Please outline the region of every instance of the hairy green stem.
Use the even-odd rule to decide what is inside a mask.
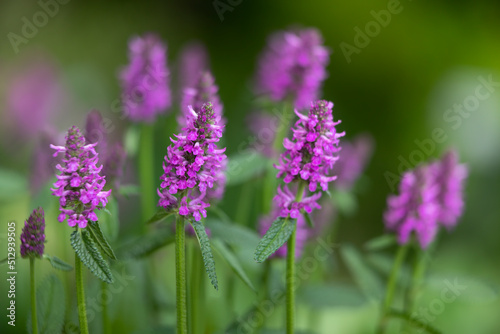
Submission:
[[[296,236],[296,225],[291,235],[287,242],[286,270],[286,334],[294,334],[295,310],[295,258]],[[302,199],[304,191],[306,184],[305,182],[300,181],[297,192],[295,201],[299,203]]]
[[[386,290],[386,294],[382,308],[382,312],[379,323],[378,329],[378,333],[381,334],[385,332],[388,318],[388,314],[391,309],[393,301],[395,289],[397,284],[397,278],[407,253],[409,245],[403,245],[399,246],[391,273],[388,282]]]
[[[201,311],[204,307],[204,292],[202,288],[204,275],[203,274],[203,263],[195,240],[191,240],[189,249],[191,254],[191,270],[189,274],[190,288],[189,294],[190,310],[190,333],[193,334],[202,333],[203,323],[203,319],[200,317]]]
[[[31,299],[31,305],[32,327],[32,333],[34,334],[38,334],[38,326],[36,304],[36,300],[35,267],[35,259],[34,257],[30,257],[30,277]]]
[[[147,221],[154,214],[154,191],[155,187],[154,182],[154,126],[147,124],[142,124],[140,134],[140,147],[138,160],[139,166],[139,174],[141,197],[141,211],[143,223]]]
[[[186,271],[185,248],[185,239],[184,218],[179,214],[176,219],[175,255],[176,273],[176,297],[177,319],[177,334],[187,334],[187,310],[186,287]]]
[[[85,295],[83,277],[83,270],[81,261],[75,251],[75,274],[76,280],[77,298],[78,312],[80,328],[80,334],[88,334],[88,328],[86,308],[85,301]]]

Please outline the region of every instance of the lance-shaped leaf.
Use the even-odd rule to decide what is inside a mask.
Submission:
[[[163,208],[161,208],[156,211],[156,212],[146,223],[146,224],[150,224],[154,223],[159,222],[176,213],[174,212],[176,211],[168,211]]]
[[[104,254],[110,258],[114,260],[117,260],[116,256],[114,252],[103,233],[98,222],[95,222],[89,221],[87,225],[89,233],[90,238],[91,237],[95,244],[97,244]]]
[[[121,257],[128,258],[141,258],[147,256],[165,246],[175,241],[175,236],[171,228],[163,228],[161,229],[155,230],[143,235],[129,243],[127,243],[122,247],[123,251],[119,253]]]
[[[48,260],[54,269],[56,269],[64,271],[70,271],[74,268],[69,264],[67,263],[55,256],[52,256],[45,254],[44,253],[43,258]]]
[[[311,217],[310,214],[304,211],[303,214],[304,217],[308,226],[311,228],[314,228],[314,222],[313,222]]]
[[[77,230],[71,234],[71,244],[77,255],[84,265],[97,277],[107,283],[113,283],[113,277],[108,264],[104,259],[90,236],[88,231],[85,229],[80,232]]]
[[[191,221],[191,225],[193,226],[199,242],[205,268],[208,275],[210,279],[212,284],[217,291],[218,289],[218,283],[216,274],[215,265],[211,248],[210,242],[206,233],[205,227],[201,222]]]
[[[39,334],[61,333],[63,328],[65,313],[65,293],[62,282],[55,275],[51,275],[44,279],[36,290],[37,302],[37,317]],[[27,324],[28,333],[32,333],[31,314],[29,314]]]
[[[368,251],[379,251],[385,249],[389,247],[397,244],[396,238],[394,234],[384,234],[384,235],[376,237],[370,240],[364,244],[364,248]]]
[[[236,275],[252,290],[255,292],[257,292],[255,288],[245,272],[236,256],[221,240],[213,239],[212,244],[214,248],[221,256],[231,268]]]
[[[257,246],[254,256],[255,261],[259,262],[263,262],[286,242],[289,238],[296,226],[296,219],[286,218],[280,217],[273,222],[271,226],[261,240]]]

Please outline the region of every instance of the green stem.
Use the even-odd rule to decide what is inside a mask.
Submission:
[[[180,215],[178,215],[176,221],[176,243],[175,247],[176,279],[176,296],[177,318],[177,334],[187,334],[187,311],[186,288],[186,272],[185,249],[185,239],[184,218]]]
[[[203,266],[197,245],[197,244],[193,239],[189,248],[191,253],[191,270],[189,274],[190,282],[190,289],[189,293],[190,305],[190,325],[192,334],[201,333],[200,328],[203,328],[202,318],[198,317],[201,314],[200,309],[204,309],[204,292],[202,289],[203,279],[204,275],[202,274]]]
[[[154,214],[154,191],[155,187],[154,180],[154,126],[147,124],[141,124],[139,159],[139,173],[141,197],[141,210],[143,223],[145,222]]]
[[[75,272],[76,280],[77,298],[78,312],[80,328],[80,334],[88,334],[88,329],[86,308],[85,301],[85,295],[83,277],[83,270],[81,261],[75,252]]]
[[[416,243],[415,248],[416,255],[413,263],[412,274],[409,290],[408,289],[407,301],[405,311],[409,313],[412,313],[417,295],[427,268],[428,262],[428,253],[431,249],[425,251],[420,248]]]
[[[390,276],[388,282],[386,290],[386,294],[383,306],[382,314],[379,322],[378,333],[383,334],[386,328],[388,317],[389,312],[391,308],[393,302],[394,294],[397,283],[398,274],[400,270],[406,256],[408,249],[408,244],[400,246],[399,247]]]
[[[38,334],[38,326],[36,304],[36,295],[35,274],[35,259],[34,257],[30,257],[30,277],[31,299],[31,306],[32,328],[32,333],[34,334]]]
[[[259,299],[259,301],[257,305],[261,305],[264,301],[269,299],[268,294],[269,296],[269,280],[271,269],[271,261],[265,261],[264,264],[264,270],[262,278],[262,281],[263,291]],[[254,333],[260,333],[266,322],[267,317],[262,317],[262,321],[258,323],[256,327],[255,328]]]
[[[102,308],[102,317],[103,333],[111,333],[110,322],[109,324],[108,307],[108,301],[105,296],[107,295],[107,283],[103,281],[101,281],[101,301],[100,301]]]
[[[290,237],[287,242],[286,270],[286,334],[294,334],[295,310],[295,257],[296,235],[296,225]],[[301,181],[299,184],[297,192],[295,201],[299,203],[302,199],[306,183]]]
[[[245,182],[242,187],[240,195],[237,206],[237,212],[235,221],[242,225],[246,226],[250,211],[251,211],[253,183],[251,182]]]

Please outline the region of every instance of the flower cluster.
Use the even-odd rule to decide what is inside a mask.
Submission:
[[[81,228],[86,228],[88,220],[93,221],[97,221],[97,216],[94,211],[107,205],[107,198],[110,194],[112,190],[103,191],[106,182],[104,177],[99,175],[102,168],[96,166],[98,159],[95,147],[98,143],[88,144],[85,143],[85,139],[78,128],[74,126],[68,130],[66,138],[66,146],[60,146],[50,145],[56,152],[54,156],[61,152],[64,153],[63,166],[59,164],[55,167],[61,172],[56,176],[57,180],[52,191],[53,195],[59,196],[60,208],[61,213],[58,218],[58,222],[63,222],[67,217],[69,226],[73,227],[77,225]]]
[[[224,153],[225,149],[218,149],[216,144],[222,136],[223,126],[219,125],[220,116],[216,116],[211,103],[205,103],[196,114],[193,108],[189,108],[193,118],[183,130],[182,134],[176,135],[176,139],[171,139],[173,145],[168,147],[163,165],[164,173],[160,178],[162,182],[158,193],[160,197],[158,205],[168,210],[178,208],[179,214],[185,216],[192,215],[197,221],[206,216],[206,209],[209,205],[206,201],[207,190],[213,187],[215,183],[226,158]],[[180,193],[178,198],[173,195]]]
[[[338,133],[335,127],[340,121],[334,122],[332,114],[333,103],[325,100],[320,100],[313,103],[307,117],[297,112],[299,118],[293,129],[293,140],[285,138],[283,143],[285,150],[280,159],[280,164],[275,166],[279,171],[277,177],[284,177],[284,182],[289,183],[295,180],[301,179],[307,182],[309,191],[316,192],[318,182],[324,192],[328,190],[328,183],[336,179],[336,176],[329,176],[330,171],[338,158],[337,154],[340,149],[339,144],[339,138],[344,136],[344,132]]]
[[[45,224],[44,213],[43,209],[40,207],[35,209],[26,221],[24,226],[20,237],[21,241],[20,252],[22,258],[31,257],[42,257],[44,252],[45,234],[44,235],[45,228]]]
[[[404,244],[408,242],[411,235],[414,232],[423,250],[434,240],[440,224],[448,228],[454,226],[463,209],[463,203],[462,184],[467,174],[466,166],[458,164],[458,157],[453,150],[444,155],[442,159],[427,165],[422,165],[404,174],[399,187],[399,195],[388,196],[388,208],[384,215],[385,222],[387,229],[397,231],[399,243]]]
[[[149,34],[142,37],[137,37],[132,39],[129,44],[129,65],[123,69],[120,76],[123,89],[123,100],[125,113],[132,121],[139,122],[139,121],[150,122],[154,121],[156,115],[162,113],[171,106],[171,94],[169,86],[169,78],[170,74],[166,64],[166,47],[156,35]]]
[[[307,108],[309,102],[318,99],[322,83],[327,76],[326,67],[329,61],[329,50],[324,46],[321,34],[316,29],[302,29],[304,30],[278,32],[271,36],[267,48],[263,53],[260,59],[257,80],[257,93],[269,95],[272,100],[281,101],[289,97],[293,98],[295,106],[300,109]]]
[[[296,244],[295,253],[296,259],[300,257],[307,241],[309,237],[309,231],[304,217],[301,215],[297,217],[296,228]],[[275,220],[280,216],[279,211],[277,207],[274,207],[270,215],[260,218],[259,222],[259,226],[260,234],[263,236]],[[285,258],[287,253],[287,248],[286,243],[278,249],[271,257]]]

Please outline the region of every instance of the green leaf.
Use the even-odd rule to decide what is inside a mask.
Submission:
[[[52,256],[45,254],[44,253],[43,258],[48,260],[54,269],[57,269],[63,271],[69,271],[73,270],[73,267],[69,264],[67,263],[55,256]]]
[[[0,265],[6,264],[8,260],[8,258],[6,258],[0,261]]]
[[[314,228],[314,224],[310,215],[310,214],[304,211],[303,214],[304,217],[308,226],[311,228]]]
[[[108,264],[104,259],[90,236],[88,231],[84,229],[80,232],[77,230],[71,234],[71,244],[77,255],[85,266],[97,277],[107,283],[113,283],[113,277]]]
[[[170,216],[175,214],[175,211],[168,211],[163,208],[161,208],[157,210],[157,211],[146,223],[146,224],[150,224],[162,221],[163,220]]]
[[[214,248],[221,256],[231,268],[236,275],[252,290],[257,293],[257,291],[248,277],[235,254],[221,241],[216,239],[212,239],[212,244]]]
[[[39,334],[44,334],[61,333],[63,328],[65,314],[66,302],[64,287],[61,281],[54,275],[50,275],[41,282],[36,290],[37,304],[37,317]],[[27,324],[28,333],[32,333],[31,316],[31,312],[29,312]]]
[[[101,230],[99,222],[95,222],[89,221],[87,225],[87,230],[89,231],[89,235],[92,239],[99,247],[105,255],[114,260],[117,260],[113,250],[109,244]]]
[[[367,265],[359,252],[351,245],[345,245],[341,250],[342,256],[344,260],[360,289],[371,299],[380,300],[383,298],[383,286],[379,277]]]
[[[352,192],[346,191],[336,190],[331,193],[332,199],[335,206],[339,211],[347,216],[351,216],[357,209],[358,205],[356,198]]]
[[[215,263],[213,257],[209,239],[208,238],[205,228],[203,224],[199,222],[192,221],[190,222],[194,229],[196,233],[199,242],[206,271],[210,279],[212,284],[217,291],[218,289],[218,285],[215,267]]]
[[[226,172],[227,180],[227,186],[231,186],[240,184],[245,182],[253,178],[264,171],[266,166],[267,158],[257,152],[253,150],[248,150],[244,152],[236,155],[228,157],[228,167]]]
[[[309,285],[305,286],[300,289],[300,298],[314,308],[323,308],[346,307],[357,307],[366,303],[367,301],[366,297],[354,286],[342,284],[338,284],[334,285]]]
[[[118,191],[119,193],[120,194],[125,197],[128,198],[133,195],[140,195],[140,187],[137,185],[132,184],[128,184],[126,185],[122,185],[120,186]]]
[[[376,237],[370,240],[364,244],[364,246],[365,250],[370,251],[379,251],[387,248],[391,246],[396,245],[396,238],[394,234],[384,234],[384,235]]]
[[[261,240],[257,246],[254,256],[255,261],[260,263],[264,261],[285,243],[289,238],[295,228],[296,223],[296,219],[284,218],[280,217],[273,222],[271,226]]]
[[[161,248],[175,241],[175,236],[171,228],[164,228],[155,230],[139,237],[139,238],[133,240],[133,242],[125,244],[121,249],[126,249],[120,253],[122,258],[141,258],[147,256]]]

